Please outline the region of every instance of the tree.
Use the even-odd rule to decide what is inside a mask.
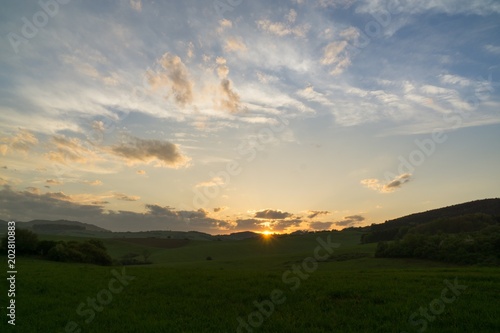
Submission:
[[[145,249],[142,251],[142,255],[144,259],[144,261],[145,263],[149,261],[149,257],[150,257],[152,253],[149,249]]]
[[[38,236],[30,230],[24,229],[16,229],[15,234],[16,254],[18,255],[31,254],[35,254],[37,249],[38,240]],[[1,246],[3,251],[6,251],[8,243],[8,234],[2,239]]]
[[[43,240],[38,242],[36,252],[41,255],[44,256],[46,256],[50,250],[52,248],[56,246],[57,244],[57,242],[55,241]]]

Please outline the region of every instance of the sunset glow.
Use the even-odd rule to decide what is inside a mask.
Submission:
[[[226,234],[244,231],[286,233],[302,230],[327,230],[370,225],[410,213],[498,195],[500,162],[500,64],[500,8],[496,2],[406,2],[394,13],[381,19],[378,14],[385,11],[385,1],[234,1],[234,5],[218,8],[213,1],[133,1],[101,2],[71,1],[60,5],[40,28],[30,21],[45,10],[35,1],[10,1],[3,3],[0,25],[2,31],[0,109],[0,212],[3,220],[64,219],[90,223],[114,231],[173,230]]]

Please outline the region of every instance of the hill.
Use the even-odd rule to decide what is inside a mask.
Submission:
[[[19,228],[31,229],[38,233],[48,233],[60,231],[79,230],[83,230],[97,232],[110,232],[109,230],[90,224],[79,222],[78,221],[60,220],[53,221],[49,220],[33,220],[28,222],[16,222],[16,226]]]
[[[473,201],[417,213],[386,221],[381,224],[373,224],[363,230],[367,232],[362,238],[362,243],[368,243],[393,240],[409,229],[415,226],[429,222],[437,219],[459,217],[459,216],[475,214],[484,214],[496,217],[500,217],[500,198],[493,198]]]

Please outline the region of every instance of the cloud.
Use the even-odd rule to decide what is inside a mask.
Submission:
[[[331,222],[310,222],[309,225],[310,228],[317,230],[326,230],[330,229],[333,223]]]
[[[27,130],[20,129],[17,134],[11,137],[4,137],[0,139],[0,154],[5,155],[9,149],[15,151],[27,152],[31,150],[34,146],[38,144],[38,140],[33,133]]]
[[[365,220],[365,219],[363,216],[359,215],[351,215],[353,216],[348,216],[344,217],[344,220],[335,222],[333,223],[337,226],[351,226],[359,223]]]
[[[221,79],[219,88],[219,92],[222,97],[217,101],[218,107],[223,110],[232,113],[236,113],[242,111],[241,101],[239,94],[235,92],[232,88],[232,83],[227,77],[229,73],[229,69],[226,63],[226,59],[219,57],[216,59],[217,67],[217,73],[220,79]]]
[[[340,61],[339,56],[344,50],[348,44],[346,41],[340,41],[338,42],[332,42],[330,43],[324,48],[323,53],[323,57],[320,62],[324,65],[329,65]]]
[[[222,207],[217,207],[213,208],[213,212],[218,213],[228,209],[229,208],[224,206]]]
[[[290,9],[289,13],[286,16],[286,20],[290,23],[294,23],[297,17],[297,13],[294,9]]]
[[[268,227],[274,231],[281,232],[285,231],[290,228],[294,227],[298,227],[302,221],[303,220],[296,218],[298,219],[286,219],[275,221],[270,222]]]
[[[226,231],[230,230],[232,226],[229,222],[222,220],[215,219],[207,217],[201,218],[195,217],[189,219],[187,225],[191,228],[190,231],[194,228],[204,230],[221,232],[219,231]]]
[[[217,68],[217,72],[219,79],[226,79],[229,73],[229,69],[225,62],[227,62],[225,58],[221,57],[217,57],[216,60]]]
[[[292,35],[298,37],[305,37],[309,30],[310,26],[306,24],[302,25],[298,25],[294,27],[291,26],[287,23],[275,22],[265,19],[256,21],[258,27],[262,30],[274,35],[281,37]],[[288,14],[286,19],[290,18]]]
[[[323,56],[320,62],[324,65],[333,65],[333,67],[329,74],[337,75],[343,72],[351,63],[348,53],[345,50],[348,44],[346,41],[341,41],[339,42],[331,42],[324,48],[323,52]]]
[[[224,48],[225,52],[231,52],[244,51],[247,49],[245,44],[244,43],[241,39],[242,38],[234,37],[229,37],[226,41]]]
[[[349,42],[352,42],[358,39],[360,35],[359,31],[355,27],[350,27],[343,30],[338,35],[343,38],[343,40],[337,41],[332,41],[324,47],[323,51],[323,55],[320,62],[323,65],[327,66],[331,66],[330,75],[336,75],[341,74],[351,63],[350,59],[351,55],[348,48]]]
[[[152,204],[145,204],[146,211],[141,212],[105,210],[103,205],[110,202],[94,198],[87,204],[82,204],[80,200],[85,195],[68,196],[61,192],[53,193],[42,193],[34,187],[24,191],[16,191],[7,185],[0,189],[0,201],[2,205],[0,209],[0,215],[7,219],[19,221],[26,221],[37,219],[55,220],[59,219],[74,220],[86,223],[91,223],[115,231],[175,230],[186,231],[195,229],[204,232],[217,233],[228,229],[230,225],[227,221],[219,220],[206,217],[206,212],[202,210],[194,211],[176,211],[171,207]],[[92,199],[89,195],[88,200]]]
[[[145,206],[148,210],[150,214],[157,216],[177,216],[177,215],[173,210],[171,207],[167,206],[163,207],[155,204],[146,204]]]
[[[190,59],[194,57],[194,47],[195,47],[193,43],[191,42],[188,43],[187,52],[187,57]]]
[[[54,185],[60,185],[64,184],[64,182],[57,180],[51,179],[47,179],[46,182],[47,184]]]
[[[292,35],[296,37],[304,38],[307,34],[310,29],[310,25],[308,24],[299,25],[295,23],[297,19],[297,13],[294,9],[290,9],[290,11],[284,16],[285,22],[273,22],[267,19],[263,19],[256,21],[257,26],[262,30],[274,35],[281,37]]]
[[[92,201],[91,204],[94,205],[103,205],[111,203],[109,201],[101,200],[95,200],[97,201]]]
[[[213,177],[213,178],[207,181],[201,182],[195,185],[195,187],[205,187],[220,186],[225,184],[224,180],[220,177]]]
[[[58,162],[63,164],[67,164],[69,162],[74,162],[84,164],[86,164],[98,159],[99,159],[93,150],[89,148],[85,147],[85,145],[80,139],[76,138],[68,138],[64,136],[53,136],[51,139],[51,143],[55,149],[55,150],[49,152],[45,155],[49,160]]]
[[[309,101],[315,102],[327,106],[333,106],[334,104],[323,94],[316,91],[315,91],[313,86],[310,85],[305,88],[301,90],[297,91],[297,95]]]
[[[156,161],[156,166],[160,166],[174,168],[182,167],[187,165],[190,159],[181,153],[177,145],[166,141],[142,139],[130,136],[127,142],[122,142],[121,144],[113,146],[110,149],[112,153],[123,158],[130,164],[141,163],[149,164],[150,163]]]
[[[221,108],[232,113],[236,113],[241,111],[241,102],[239,94],[234,91],[231,86],[231,81],[227,79],[222,79],[220,85],[221,91],[225,98],[220,101]]]
[[[233,25],[231,21],[227,19],[223,19],[219,21],[219,27],[217,28],[217,32],[220,33],[221,33],[226,29],[232,28]]]
[[[283,212],[278,210],[273,210],[268,209],[260,211],[259,211],[255,213],[255,218],[266,219],[284,219],[292,216],[292,214],[287,212]]]
[[[118,200],[125,201],[136,201],[140,200],[140,197],[138,196],[130,196],[122,193],[118,193],[117,192],[113,193],[113,197]]]
[[[495,13],[500,13],[500,5],[493,1],[473,1],[461,0],[457,1],[443,0],[427,0],[423,1],[396,1],[390,5],[391,10],[401,14],[419,14],[424,12],[439,13],[444,13],[449,15],[464,14],[487,15]],[[383,0],[363,0],[356,10],[357,12],[364,13],[370,13],[375,14],[387,11],[387,1]]]
[[[179,56],[173,55],[167,52],[158,61],[162,68],[157,71],[148,71],[148,80],[150,85],[154,88],[168,87],[173,95],[175,101],[179,106],[183,107],[193,102],[193,84],[190,79],[187,68]]]
[[[24,221],[37,218],[44,219],[73,219],[83,217],[90,219],[102,213],[102,208],[99,206],[78,204],[70,201],[62,194],[47,193],[43,194],[31,191],[13,191],[9,186],[5,186],[0,192],[0,202],[2,202],[2,208],[0,208],[0,213],[4,218],[13,219],[20,221]]]
[[[55,199],[71,202],[79,204],[86,204],[90,203],[95,204],[99,204],[105,201],[105,199],[112,198],[123,201],[137,201],[141,198],[137,196],[130,196],[122,193],[114,192],[109,192],[102,194],[84,194],[86,193],[78,194],[66,194],[60,191],[58,192],[49,192],[43,193],[43,196],[49,197]],[[30,192],[42,195],[42,192],[38,188],[32,187],[25,188]],[[105,202],[108,203],[108,201]]]
[[[100,186],[104,183],[102,181],[98,180],[90,181],[86,180],[84,181],[83,182],[83,183],[91,186]]]
[[[146,175],[146,171],[144,170],[137,170],[136,173],[140,175]]]
[[[399,188],[404,184],[410,181],[411,179],[411,174],[406,173],[399,176],[395,179],[389,182],[388,184],[384,185],[384,189],[389,191],[393,189]]]
[[[491,44],[489,44],[484,47],[487,51],[496,55],[500,55],[500,46],[496,46]]]
[[[236,226],[234,228],[238,230],[260,230],[264,229],[263,225],[264,226],[262,221],[257,219],[238,219],[234,222],[236,222]]]
[[[92,120],[91,126],[92,130],[96,133],[95,134],[102,136],[106,128],[105,129],[105,125],[103,121],[94,120],[93,122]]]
[[[472,83],[472,81],[466,78],[460,76],[448,74],[440,74],[439,77],[441,82],[446,84],[450,84],[462,86],[470,86]]]
[[[319,215],[325,215],[331,213],[328,211],[309,211],[309,215],[306,216],[311,219]]]
[[[178,216],[182,217],[183,218],[190,218],[188,219],[197,218],[203,218],[207,217],[208,212],[201,208],[196,211],[179,211],[177,212]]]
[[[143,11],[142,10],[142,4],[141,0],[130,0],[130,4],[131,8],[139,12]]]
[[[385,184],[383,184],[377,179],[365,179],[361,180],[361,184],[370,189],[377,191],[381,193],[389,193],[394,191],[399,188],[400,188],[411,180],[412,175],[408,173],[404,173],[396,177]]]
[[[258,23],[257,24],[260,29],[268,32],[278,36],[284,36],[288,35],[292,33],[291,31],[285,24],[277,22],[278,23],[274,23],[268,20],[260,20],[256,22]]]
[[[256,72],[256,76],[259,81],[260,82],[265,84],[269,83],[273,83],[279,81],[279,78],[275,76],[271,75],[258,71]]]
[[[336,8],[342,6],[343,8],[347,8],[351,6],[356,0],[318,0],[317,3],[319,7],[326,8],[331,7]]]

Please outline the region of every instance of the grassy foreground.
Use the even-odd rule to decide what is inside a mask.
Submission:
[[[500,309],[497,305],[500,292],[500,268],[460,267],[424,261],[391,259],[377,259],[370,256],[374,250],[373,245],[357,245],[359,235],[346,233],[331,233],[332,241],[340,243],[330,260],[322,262],[313,261],[318,236],[325,240],[329,233],[279,239],[226,242],[192,242],[185,246],[173,249],[151,248],[153,265],[141,266],[127,266],[123,274],[122,267],[103,267],[90,265],[57,263],[28,258],[17,258],[16,306],[16,327],[7,324],[5,295],[1,299],[1,332],[86,332],[339,332],[497,332],[500,325]],[[141,249],[113,239],[107,245],[115,258],[128,251]],[[101,299],[93,305],[88,305],[88,299]],[[1,274],[2,281],[6,281],[5,269]],[[214,260],[206,261],[205,256],[212,256]]]

